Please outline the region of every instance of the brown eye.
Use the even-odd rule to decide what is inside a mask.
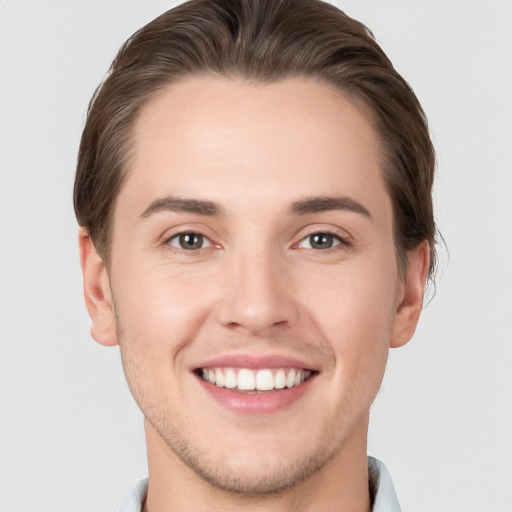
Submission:
[[[179,249],[191,251],[198,250],[207,247],[211,246],[211,242],[207,238],[202,235],[198,233],[191,232],[189,233],[182,233],[175,236],[170,239],[168,244]]]
[[[300,248],[310,249],[323,250],[329,249],[342,243],[339,237],[329,233],[315,233],[308,236],[301,241],[299,245]]]

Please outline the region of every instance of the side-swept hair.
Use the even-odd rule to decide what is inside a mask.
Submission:
[[[394,236],[398,265],[405,271],[408,252],[427,239],[431,251],[430,274],[435,266],[435,224],[433,215],[432,190],[435,165],[435,156],[424,113],[412,89],[398,73],[366,27],[333,6],[319,0],[191,0],[164,13],[131,36],[118,52],[107,77],[96,91],[91,101],[80,145],[74,192],[74,206],[79,225],[87,227],[97,250],[108,264],[113,210],[129,166],[133,125],[143,105],[159,90],[193,75],[234,76],[268,84],[290,77],[310,77],[329,83],[364,105],[380,138],[383,176],[393,205]]]

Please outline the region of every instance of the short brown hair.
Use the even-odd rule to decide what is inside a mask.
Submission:
[[[112,219],[116,198],[122,186],[130,159],[130,142],[134,122],[143,105],[158,91],[170,84],[194,75],[235,76],[259,82],[270,83],[289,77],[302,76],[315,78],[331,84],[364,104],[380,137],[383,161],[383,176],[392,201],[395,243],[398,264],[406,269],[407,252],[428,239],[431,254],[430,275],[435,267],[435,228],[432,200],[435,155],[424,113],[412,89],[398,73],[366,27],[331,5],[319,0],[190,0],[168,11],[139,30],[123,45],[112,64],[109,74],[96,91],[90,103],[80,146],[74,190],[74,206],[79,225],[87,227],[97,250],[108,263]]]

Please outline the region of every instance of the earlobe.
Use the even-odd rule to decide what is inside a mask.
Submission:
[[[408,253],[408,263],[407,270],[402,287],[402,293],[396,308],[392,329],[390,345],[393,348],[399,347],[405,345],[412,337],[415,331],[423,305],[424,291],[430,263],[430,249],[428,241],[424,241],[417,247]]]
[[[79,240],[80,260],[82,271],[85,303],[91,320],[91,336],[99,343],[106,346],[113,346],[118,344],[115,323],[115,317],[107,270],[104,261],[97,252],[91,239],[88,230],[82,227],[79,232]]]

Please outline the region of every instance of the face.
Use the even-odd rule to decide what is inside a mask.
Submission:
[[[135,125],[132,162],[115,208],[109,276],[98,261],[96,268],[96,313],[92,311],[94,337],[107,345],[119,341],[127,380],[147,422],[148,443],[165,448],[169,462],[176,459],[212,485],[236,492],[274,492],[294,485],[340,460],[347,451],[364,453],[368,411],[382,378],[390,345],[408,341],[418,317],[411,313],[408,285],[422,294],[426,261],[424,253],[417,266],[417,280],[399,275],[394,250],[392,208],[381,174],[378,138],[363,110],[331,86],[308,79],[288,79],[268,86],[240,81],[198,77],[168,88],[146,104]],[[82,259],[87,282],[87,256]]]

